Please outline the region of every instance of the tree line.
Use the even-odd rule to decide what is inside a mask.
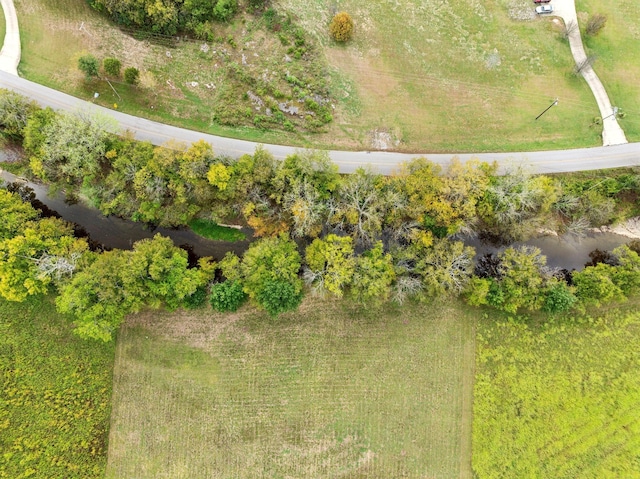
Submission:
[[[259,238],[241,258],[230,254],[217,263],[208,257],[190,266],[186,253],[161,236],[135,244],[132,251],[90,252],[86,240],[75,238],[69,225],[57,219],[42,218],[15,193],[3,192],[3,211],[14,212],[15,220],[5,222],[0,250],[0,295],[10,300],[22,301],[29,295],[56,291],[59,310],[74,314],[80,335],[108,340],[125,315],[145,307],[197,307],[208,301],[215,310],[236,310],[247,298],[273,315],[298,307],[305,291],[354,299],[366,304],[464,295],[471,304],[487,305],[509,311],[543,309],[554,313],[592,302],[618,300],[636,292],[637,249],[626,247],[615,250],[609,259],[572,274],[548,270],[538,250],[509,248],[498,256],[483,258],[474,264],[474,250],[458,240],[460,234],[474,234],[505,243],[529,238],[541,228],[578,232],[590,226],[599,226],[626,214],[635,201],[640,177],[633,171],[609,177],[562,178],[534,175],[518,166],[498,176],[495,165],[471,161],[464,164],[454,159],[445,169],[421,157],[404,164],[395,175],[384,176],[364,167],[349,175],[341,175],[323,151],[300,151],[279,162],[263,147],[236,160],[215,154],[211,146],[203,141],[188,145],[173,143],[157,147],[117,132],[108,118],[58,112],[40,108],[14,92],[0,92],[0,126],[5,136],[24,145],[30,174],[70,195],[81,195],[104,213],[162,226],[182,226],[196,218],[247,223]]]

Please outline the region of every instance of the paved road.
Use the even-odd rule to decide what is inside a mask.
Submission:
[[[341,172],[350,173],[360,166],[369,165],[381,173],[388,174],[396,170],[401,163],[419,156],[425,156],[432,161],[446,165],[455,155],[463,162],[473,158],[488,162],[497,161],[502,168],[521,162],[529,164],[539,173],[553,173],[640,165],[640,143],[628,143],[623,145],[566,150],[510,153],[448,154],[405,154],[389,152],[375,152],[329,151],[330,157],[338,165]],[[131,130],[137,139],[146,140],[158,145],[173,139],[183,142],[190,143],[203,139],[211,144],[217,153],[237,157],[255,151],[256,143],[210,135],[167,125],[110,110],[4,72],[0,72],[0,87],[10,89],[34,99],[43,106],[49,106],[57,110],[76,111],[93,111],[114,117],[122,130]],[[296,148],[277,145],[263,145],[277,158],[282,159],[296,151]]]
[[[625,135],[618,123],[609,98],[605,89],[602,83],[590,64],[582,69],[581,73],[592,91],[600,111],[600,114],[603,119],[603,130],[602,137],[604,146],[617,145],[627,143]],[[576,65],[580,65],[587,61],[587,56],[585,52],[580,33],[574,0],[554,0],[550,3],[554,6],[554,15],[560,16],[566,25],[570,26],[569,39],[570,48],[575,61]]]
[[[234,157],[253,153],[257,145],[252,142],[209,135],[167,125],[128,115],[101,107],[18,77],[16,68],[20,60],[20,42],[17,18],[12,0],[0,0],[7,22],[7,31],[0,59],[0,87],[8,88],[32,98],[43,106],[48,106],[57,110],[98,112],[115,118],[121,129],[133,132],[136,138],[159,145],[171,140],[190,143],[203,139],[211,144],[216,152]],[[419,156],[426,156],[432,161],[445,165],[456,155],[463,162],[473,158],[488,162],[497,161],[503,170],[511,164],[523,162],[531,165],[538,173],[550,173],[640,165],[640,143],[607,147],[539,152],[463,154],[404,154],[389,152],[368,152],[330,151],[329,155],[343,173],[350,173],[360,166],[370,165],[376,170],[385,174],[393,173],[401,163]],[[297,150],[293,147],[274,145],[263,145],[277,158],[282,159]],[[573,0],[553,0],[558,4],[571,7],[575,16]]]

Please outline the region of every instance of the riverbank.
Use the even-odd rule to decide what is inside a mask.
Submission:
[[[597,228],[593,228],[589,230],[595,233],[608,233],[615,234],[629,238],[634,239],[640,239],[640,217],[635,217],[627,220],[619,224],[612,226],[604,226]]]

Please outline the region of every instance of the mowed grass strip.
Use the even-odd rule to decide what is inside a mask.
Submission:
[[[15,479],[30,477],[43,478],[87,479],[104,477],[106,461],[114,345],[97,343],[83,340],[73,335],[70,318],[58,315],[50,298],[33,298],[25,303],[13,303],[0,299],[0,477]]]
[[[505,317],[486,317],[478,322],[477,369],[474,396],[473,441],[473,466],[477,479],[534,477],[540,479],[640,478],[640,352],[638,345],[640,338],[640,302],[637,298],[624,306],[573,318],[559,318],[539,325]]]
[[[463,383],[473,380],[472,362],[464,362],[465,352],[474,344],[472,315],[462,307],[442,305],[411,305],[379,311],[364,311],[339,302],[307,300],[301,311],[275,321],[246,309],[236,315],[215,315],[211,313],[152,313],[131,317],[119,335],[114,383],[114,399],[107,478],[188,478],[201,477],[240,478],[386,478],[407,477],[449,478],[470,477],[470,456],[461,462],[461,452],[468,437],[463,437],[463,394]]]

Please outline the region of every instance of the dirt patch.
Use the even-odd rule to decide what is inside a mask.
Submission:
[[[379,128],[373,130],[369,132],[369,142],[371,149],[376,150],[385,150],[392,149],[396,148],[399,144],[400,140],[395,137],[395,135],[385,128]]]

